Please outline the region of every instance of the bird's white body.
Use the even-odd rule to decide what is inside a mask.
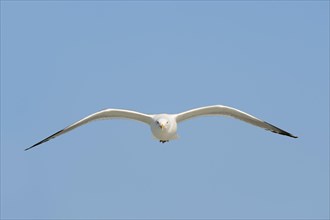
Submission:
[[[219,115],[232,117],[276,133],[296,138],[297,137],[285,131],[266,122],[246,113],[231,107],[220,105],[215,105],[192,109],[178,114],[154,114],[156,115],[144,114],[139,112],[121,109],[107,109],[94,113],[61,130],[24,150],[27,150],[50,140],[58,136],[68,132],[80,126],[99,119],[103,119],[126,118],[142,122],[150,126],[153,136],[161,142],[164,143],[174,139],[178,138],[177,131],[177,124],[182,121],[187,120],[191,118],[208,115],[212,115],[216,116]]]
[[[177,131],[177,123],[175,118],[173,115],[165,114],[159,114],[153,116],[154,123],[150,123],[151,130],[154,137],[162,142],[173,140],[178,138]]]

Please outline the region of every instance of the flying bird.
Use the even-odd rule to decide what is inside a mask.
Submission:
[[[106,109],[90,115],[76,122],[57,132],[24,150],[28,150],[74,129],[90,122],[101,119],[112,119],[119,118],[130,119],[142,122],[150,126],[153,136],[162,143],[164,143],[178,138],[177,131],[177,124],[183,121],[200,116],[227,116],[235,118],[270,131],[279,134],[288,136],[294,138],[298,137],[287,132],[264,121],[244,112],[234,108],[222,105],[215,105],[213,106],[209,106],[192,109],[178,114],[146,114],[134,111],[121,109]]]

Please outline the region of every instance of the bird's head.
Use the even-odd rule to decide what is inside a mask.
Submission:
[[[161,119],[156,120],[156,124],[160,129],[161,127],[161,130],[167,129],[169,125],[169,120],[164,118],[159,118]]]

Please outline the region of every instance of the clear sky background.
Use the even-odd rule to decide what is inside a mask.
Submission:
[[[50,1],[1,1],[1,219],[168,218],[268,219],[329,219],[329,1],[323,1],[178,1],[145,2],[133,1]],[[175,113],[202,106],[221,104],[235,107],[261,118],[300,137],[295,139],[275,134],[230,118],[218,117],[206,117],[188,121],[179,125],[180,139],[162,145],[153,139],[149,127],[143,124],[127,120],[98,121],[80,128],[26,152],[24,149],[85,116],[105,108],[123,108],[149,113]]]

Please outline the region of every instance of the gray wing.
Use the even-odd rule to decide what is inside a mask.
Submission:
[[[295,136],[277,127],[257,118],[244,112],[234,108],[226,106],[220,105],[216,105],[214,106],[208,106],[194,109],[184,112],[175,115],[177,123],[178,122],[179,122],[190,119],[190,118],[208,115],[216,115],[229,116],[243,121],[251,124],[279,134],[288,136],[293,138],[297,138],[297,136]]]
[[[149,124],[152,122],[152,115],[149,115],[133,111],[128,110],[116,109],[107,109],[95,113],[88,116],[76,122],[61,130],[57,132],[37,143],[28,148],[24,150],[28,150],[36,146],[46,142],[54,138],[70,131],[78,127],[93,121],[101,119],[121,118],[125,118],[139,121],[144,123]]]

